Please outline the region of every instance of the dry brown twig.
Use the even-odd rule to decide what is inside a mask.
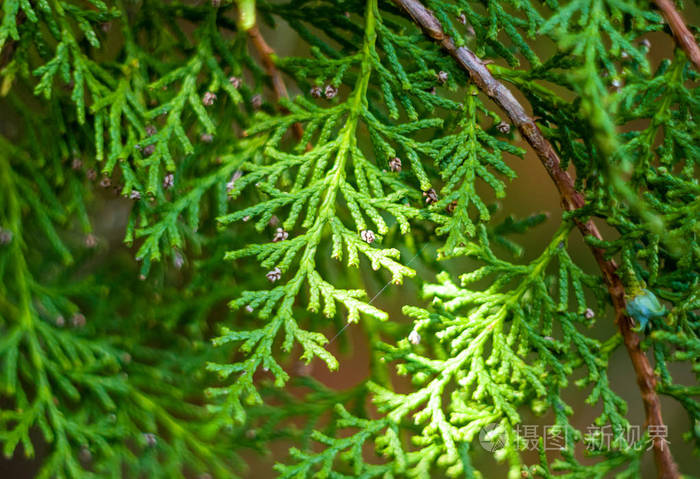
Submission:
[[[257,24],[251,27],[247,32],[249,38],[260,56],[266,71],[270,77],[277,101],[283,98],[288,98],[288,93],[284,81],[280,72],[275,65],[274,59],[275,51],[269,46],[260,32]],[[303,136],[303,126],[299,123],[294,123],[292,127],[295,135],[300,140]],[[279,108],[286,113],[290,113],[284,107]]]
[[[11,61],[18,43],[16,40],[12,40],[7,42],[1,50],[0,48],[0,71],[2,71]],[[24,11],[20,11],[17,15],[16,20],[16,24],[18,29],[23,24],[26,19],[26,15]]]
[[[662,12],[678,44],[685,52],[697,70],[700,70],[700,49],[693,35],[689,30],[675,6],[672,0],[654,0],[654,2]]]
[[[442,46],[469,75],[474,84],[504,110],[536,153],[559,191],[563,208],[568,211],[573,211],[585,205],[585,198],[575,187],[571,176],[561,168],[561,161],[551,145],[509,89],[493,77],[483,61],[466,47],[457,47],[452,39],[444,33],[442,26],[432,13],[419,0],[393,0],[397,5],[409,15],[428,37]],[[616,271],[617,267],[614,261],[605,259],[602,249],[590,246],[603,275],[615,311],[616,321],[635,371],[645,410],[647,426],[665,427],[662,416],[660,400],[656,392],[656,377],[650,362],[640,347],[640,338],[632,329],[633,323],[626,310],[625,289]],[[667,444],[662,441],[655,441],[653,447],[658,479],[679,479],[680,474]],[[576,225],[584,237],[588,236],[603,239],[594,222],[590,219],[584,222],[576,219]]]
[[[5,68],[5,67],[10,61],[13,55],[17,42],[13,41],[9,41],[5,46],[0,53],[0,71]]]

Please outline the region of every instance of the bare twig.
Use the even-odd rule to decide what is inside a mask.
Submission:
[[[0,71],[2,71],[12,58],[14,51],[16,47],[17,43],[16,41],[9,41],[0,52]]]
[[[284,81],[280,72],[275,65],[274,59],[275,51],[269,46],[260,32],[257,25],[253,25],[247,32],[249,38],[260,56],[267,73],[270,76],[277,101],[283,98],[288,98],[288,93]],[[294,123],[293,128],[295,136],[300,140],[303,136],[303,126],[299,123]],[[286,109],[281,108],[285,113],[289,113]]]
[[[12,58],[19,41],[13,40],[6,43],[4,47],[0,51],[0,72],[8,65]],[[17,15],[15,20],[17,28],[24,23],[26,19],[26,15],[24,11],[20,11]]]
[[[508,88],[494,78],[482,60],[466,47],[457,47],[452,39],[446,34],[437,18],[417,0],[393,0],[397,5],[410,15],[414,22],[421,27],[425,34],[444,48],[469,75],[472,81],[486,94],[503,109],[534,150],[558,189],[563,208],[569,212],[583,207],[586,199],[575,187],[572,179],[568,173],[561,168],[561,161],[551,145]],[[648,426],[664,427],[660,402],[656,390],[656,377],[647,357],[640,347],[640,338],[632,329],[633,323],[626,310],[625,289],[616,271],[617,267],[614,261],[605,259],[602,249],[590,246],[603,275],[615,311],[616,321],[635,371],[643,402]],[[653,445],[658,479],[678,479],[680,475],[667,444],[662,441],[655,441]],[[603,239],[593,220],[583,221],[576,220],[576,224],[583,236],[592,236],[598,239]]]
[[[677,10],[672,0],[654,0],[654,2],[662,12],[667,21],[672,32],[678,44],[685,52],[694,65],[697,70],[700,70],[700,48],[696,42],[694,36],[688,29],[683,19]]]

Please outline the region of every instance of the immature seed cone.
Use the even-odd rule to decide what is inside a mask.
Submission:
[[[310,91],[310,95],[315,98],[319,98],[323,95],[323,91],[321,87],[316,85],[311,87]]]
[[[163,188],[165,189],[169,189],[173,187],[174,183],[174,176],[171,172],[164,177],[163,184]]]
[[[332,85],[328,84],[325,88],[324,92],[325,96],[327,99],[331,99],[335,97],[338,93],[338,89]]]
[[[274,268],[274,269],[270,271],[266,274],[266,278],[271,282],[275,282],[279,280],[281,277],[281,270],[277,267]]]
[[[438,201],[438,197],[436,192],[435,189],[431,188],[428,190],[423,192],[423,196],[425,197],[425,202],[427,205],[436,203]]]
[[[213,105],[217,97],[215,93],[207,91],[203,96],[202,101],[205,106],[209,106]]]
[[[360,234],[362,240],[370,244],[374,242],[376,238],[375,239],[375,234],[370,230],[362,230]]]
[[[276,232],[272,240],[274,242],[279,242],[287,239],[288,237],[288,232],[284,231],[284,229],[282,228],[277,228]]]

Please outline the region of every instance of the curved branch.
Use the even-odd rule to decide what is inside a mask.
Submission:
[[[9,64],[14,54],[14,52],[19,42],[18,40],[11,40],[5,44],[4,48],[0,46],[0,72]],[[15,18],[16,26],[18,29],[23,24],[26,19],[26,15],[22,9]]]
[[[14,41],[11,41],[6,44],[4,48],[0,50],[0,72],[8,65],[11,60],[18,42]]]
[[[654,0],[654,2],[662,12],[678,44],[685,52],[694,65],[697,70],[700,70],[700,49],[693,35],[688,29],[683,19],[677,10],[672,0]]]
[[[561,161],[551,145],[508,88],[494,78],[482,60],[466,47],[457,47],[452,39],[446,34],[437,18],[417,0],[392,0],[402,9],[421,27],[425,34],[444,48],[469,75],[474,84],[502,108],[534,150],[558,189],[563,209],[573,211],[585,205],[585,199],[582,193],[576,190],[571,176],[561,168]],[[650,362],[640,347],[640,337],[632,330],[633,322],[627,313],[624,286],[616,271],[617,267],[614,261],[605,259],[603,249],[590,246],[604,278],[615,311],[616,321],[635,371],[645,410],[647,426],[664,427],[660,401],[656,391],[656,377]],[[680,474],[667,444],[662,441],[655,441],[653,445],[658,479],[679,479]],[[576,220],[577,227],[584,237],[588,236],[603,239],[593,220],[584,221]]]
[[[275,65],[274,59],[275,51],[269,46],[260,32],[257,23],[246,31],[256,50],[260,56],[267,73],[270,76],[277,101],[283,98],[288,98],[288,93],[284,81],[280,72]],[[301,123],[294,123],[293,128],[295,136],[300,140],[303,136],[303,129]],[[283,112],[288,113],[287,109],[281,108]]]

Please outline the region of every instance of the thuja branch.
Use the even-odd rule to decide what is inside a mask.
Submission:
[[[423,4],[416,0],[394,0],[432,40],[440,44],[469,75],[472,81],[486,94],[503,109],[535,151],[558,189],[564,210],[573,211],[582,207],[585,202],[584,196],[576,190],[572,179],[568,173],[561,168],[561,161],[551,145],[522,106],[505,86],[494,78],[482,60],[466,47],[458,47],[450,36],[446,35],[440,22]],[[635,370],[645,409],[647,425],[664,426],[659,398],[656,392],[656,377],[648,359],[640,347],[640,338],[632,329],[632,321],[626,311],[625,288],[616,272],[617,266],[614,261],[605,259],[602,249],[591,246],[592,251],[601,270],[615,311],[616,321]],[[667,479],[679,478],[680,474],[667,445],[660,441],[655,441],[653,445],[658,478]],[[577,226],[584,237],[592,236],[600,240],[602,236],[592,220],[583,221],[577,220]]]
[[[683,19],[675,7],[674,3],[670,0],[654,0],[654,2],[662,12],[667,21],[672,32],[678,44],[683,49],[697,69],[700,70],[700,48],[696,42],[694,36],[688,29]]]

